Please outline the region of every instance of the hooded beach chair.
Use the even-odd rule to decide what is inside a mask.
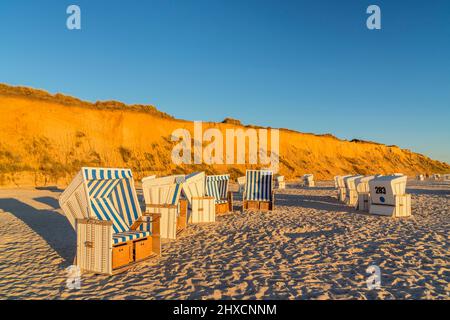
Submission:
[[[155,254],[159,255],[161,251],[159,229],[159,215],[142,215],[137,197],[131,170],[127,169],[93,168],[82,168],[60,197],[59,202],[64,213],[75,230],[77,235],[77,243],[76,264],[83,271],[106,274],[112,274],[123,270],[135,262],[145,259]]]
[[[441,178],[441,174],[432,174],[431,178],[436,181],[440,180]]]
[[[315,185],[314,179],[314,175],[312,174],[306,174],[301,178],[303,178],[303,182],[304,186],[309,187],[314,187]]]
[[[146,213],[157,213],[161,215],[160,222],[160,230],[161,238],[166,239],[176,239],[177,235],[187,227],[187,202],[180,199],[182,188],[182,184],[184,181],[184,175],[174,175],[172,176],[162,177],[158,178],[154,177],[147,177],[142,179],[142,186],[144,198],[146,206]]]
[[[273,172],[269,170],[246,170],[246,181],[245,188],[243,196],[243,210],[251,209],[263,211],[274,210],[275,206],[275,197],[273,189]]]
[[[356,206],[356,209],[362,211],[369,211],[370,201],[370,196],[369,181],[375,178],[377,176],[362,176],[355,179],[354,183],[356,187],[357,196],[358,198]]]
[[[393,175],[389,176],[379,176],[369,181],[370,197],[370,204],[369,213],[379,215],[385,215],[395,217],[405,217],[411,215],[411,195],[405,193],[406,190],[407,176],[396,176]]]
[[[345,202],[346,194],[345,178],[352,176],[350,175],[347,175],[343,176],[337,176],[337,184],[338,188],[337,193],[337,197],[340,202]]]
[[[355,175],[347,177],[344,179],[346,191],[345,198],[345,203],[350,206],[354,206],[357,204],[358,200],[358,194],[356,188],[355,180],[358,178],[364,177],[361,175]]]
[[[188,223],[210,223],[215,222],[216,211],[215,202],[215,198],[211,196],[206,195],[206,180],[204,172],[197,172],[185,176],[185,180],[182,186],[182,193],[187,200],[189,204],[191,211],[188,215]]]
[[[334,186],[337,190],[338,188],[338,181],[340,176],[334,176]]]
[[[239,193],[243,193],[245,188],[246,176],[242,176],[237,178],[237,182],[239,186]]]
[[[280,189],[285,189],[285,185],[284,176],[277,176],[276,178],[277,184],[277,188]]]
[[[216,214],[231,212],[233,211],[233,193],[228,190],[230,177],[229,175],[213,175],[209,176],[206,176],[206,196],[214,197],[215,201],[215,208]]]

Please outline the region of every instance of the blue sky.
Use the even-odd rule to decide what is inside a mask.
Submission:
[[[246,123],[295,129],[303,132],[330,133],[345,139],[357,138],[398,145],[450,163],[450,0],[418,1],[379,1],[349,0],[343,1],[207,0],[153,0],[147,1],[65,0],[2,0],[0,4],[0,82],[15,85],[24,85],[72,95],[90,101],[114,99],[130,103],[152,104],[175,117],[192,120],[219,121],[226,117],[236,118]],[[82,31],[69,31],[66,27],[66,7],[71,4],[80,5],[82,12]],[[366,29],[366,8],[371,4],[379,4],[382,14],[382,29],[373,31]]]

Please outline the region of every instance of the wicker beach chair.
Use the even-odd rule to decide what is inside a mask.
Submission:
[[[313,174],[306,174],[302,176],[303,180],[303,185],[307,187],[315,187],[314,176]]]
[[[188,223],[210,223],[215,222],[216,211],[215,198],[206,194],[206,180],[204,172],[197,172],[185,176],[185,180],[182,186],[182,194],[188,201],[190,209],[190,214],[188,214]]]
[[[230,177],[229,175],[213,175],[209,176],[206,176],[206,196],[214,197],[215,201],[215,206],[216,214],[220,214],[234,211],[233,210],[233,193],[228,190]]]
[[[251,209],[263,211],[269,211],[274,210],[275,206],[275,195],[273,189],[273,172],[269,170],[246,170],[246,181],[245,188],[243,196],[243,210]]]
[[[142,186],[146,209],[146,213],[149,214],[156,213],[161,215],[160,222],[160,234],[162,239],[176,239],[177,235],[187,227],[187,204],[186,200],[180,200],[181,191],[184,180],[184,175],[175,175],[171,176],[157,178],[155,177],[147,177],[142,179]]]
[[[355,180],[364,176],[360,175],[354,175],[352,176],[347,177],[344,179],[346,191],[345,196],[345,203],[350,206],[356,206],[356,205],[358,201],[358,194],[356,188]]]
[[[356,205],[356,209],[362,211],[369,211],[370,201],[370,196],[369,181],[375,178],[377,176],[362,176],[355,179],[354,183],[356,187],[357,197],[358,197]]]
[[[392,175],[390,176],[379,176],[369,181],[370,197],[370,204],[369,213],[379,215],[385,215],[395,217],[406,217],[411,215],[411,195],[406,193],[407,176],[396,176]]]
[[[143,215],[138,202],[131,170],[127,169],[97,168],[91,168],[83,167],[60,197],[59,202],[64,213],[75,230],[77,235],[76,265],[83,271],[104,274],[113,274],[124,270],[136,262],[161,253],[159,229],[159,214]]]
[[[337,176],[337,187],[338,185],[337,193],[337,197],[340,202],[344,202],[346,197],[346,191],[345,180],[346,178],[352,176],[350,175],[346,175],[342,176]]]

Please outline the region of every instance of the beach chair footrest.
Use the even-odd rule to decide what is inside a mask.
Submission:
[[[112,251],[112,268],[115,269],[122,267],[132,262],[133,262],[133,246],[132,242],[124,242],[126,243],[121,243],[115,246],[113,246]]]
[[[154,254],[153,249],[153,239],[152,237],[148,237],[146,238],[137,240],[133,242],[134,248],[134,261],[139,261],[147,258],[153,254]]]
[[[273,210],[273,202],[271,201],[256,201],[251,200],[247,201],[244,201],[244,209],[251,210],[265,211],[269,211]]]
[[[229,206],[228,202],[224,202],[226,203],[218,203],[215,205],[216,209],[216,214],[223,214],[229,212]]]

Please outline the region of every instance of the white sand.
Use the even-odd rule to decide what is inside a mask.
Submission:
[[[181,299],[411,299],[450,299],[450,211],[450,185],[443,183],[409,183],[408,192],[413,194],[413,217],[402,220],[361,214],[336,201],[334,191],[329,183],[320,183],[317,188],[308,190],[292,185],[277,195],[278,209],[272,213],[241,213],[220,217],[214,225],[191,226],[178,241],[163,244],[163,257],[140,263],[127,272],[112,277],[84,274],[80,290],[67,290],[65,268],[72,263],[75,252],[75,233],[57,205],[59,191],[26,189],[0,190],[0,299]],[[372,264],[379,265],[382,275],[382,286],[380,290],[367,290],[365,269]]]

